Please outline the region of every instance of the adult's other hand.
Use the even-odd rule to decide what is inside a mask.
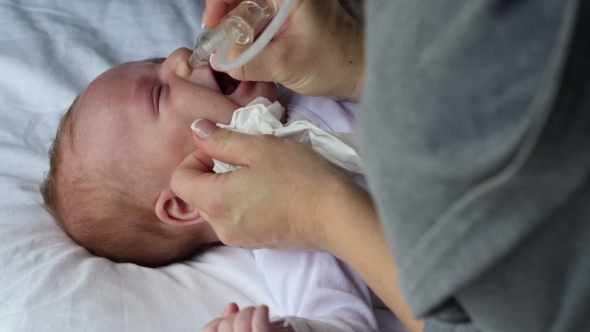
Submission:
[[[242,67],[227,73],[231,76],[241,81],[268,81],[280,83],[292,90],[304,95],[325,96],[335,99],[358,100],[361,94],[364,68],[362,26],[340,4],[337,0],[324,0],[320,1],[296,0],[286,21],[269,44],[253,59]],[[232,9],[239,4],[240,0],[207,0],[207,5],[203,21],[206,27],[213,28]],[[244,48],[234,48],[228,57],[232,58],[243,52]],[[215,57],[212,62],[212,66],[217,69]],[[279,8],[282,1],[278,0]]]

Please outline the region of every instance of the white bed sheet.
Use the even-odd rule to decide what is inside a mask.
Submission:
[[[190,47],[201,29],[200,22],[205,1],[183,0],[123,0],[117,1],[97,0],[0,0],[0,135],[0,331],[196,331],[219,314],[231,300],[241,305],[268,304],[273,312],[275,305],[249,251],[233,248],[217,248],[197,259],[157,269],[149,269],[130,264],[115,264],[105,259],[94,257],[71,241],[59,228],[42,208],[39,186],[48,167],[47,151],[51,143],[61,113],[81,90],[98,74],[118,63],[158,56],[166,56],[179,46]]]

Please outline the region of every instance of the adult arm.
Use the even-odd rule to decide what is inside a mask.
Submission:
[[[173,175],[172,188],[179,197],[194,205],[215,230],[221,241],[229,245],[257,249],[263,248],[309,250],[325,249],[354,268],[365,281],[403,322],[414,330],[420,330],[420,324],[414,321],[397,287],[397,270],[382,232],[369,194],[335,169],[311,149],[298,143],[271,136],[255,136],[219,129],[205,121],[199,121],[200,133],[205,139],[194,136],[198,149],[186,158]],[[210,157],[243,167],[236,171],[222,174],[210,173]]]
[[[367,75],[362,112],[358,118],[359,145],[367,164],[365,168],[375,202],[397,260],[401,289],[415,314],[428,317],[427,328],[434,320],[460,331],[470,323],[485,331],[578,331],[588,310],[587,299],[588,266],[583,263],[588,228],[582,221],[588,219],[575,204],[563,204],[569,200],[581,202],[589,196],[580,189],[583,180],[575,179],[587,168],[586,153],[570,147],[590,146],[573,133],[589,120],[567,114],[579,110],[587,114],[588,106],[579,102],[587,99],[587,63],[584,59],[564,77],[571,79],[556,99],[556,92],[567,53],[587,58],[588,32],[583,32],[578,40],[572,40],[576,7],[589,2],[556,0],[486,1],[452,0],[448,1],[374,0],[367,5]],[[539,125],[546,125],[546,132],[533,150],[533,143],[539,136]],[[578,20],[580,24],[590,22],[587,16]]]
[[[422,331],[422,322],[415,319],[407,306],[398,286],[397,273],[397,268],[379,223],[371,198],[366,192],[357,190],[357,188],[341,188],[335,187],[333,192],[327,195],[328,201],[323,204],[318,216],[321,224],[323,224],[324,242],[327,248],[336,256],[350,264],[370,287],[374,290],[389,307],[411,331]],[[350,186],[347,182],[346,187]]]

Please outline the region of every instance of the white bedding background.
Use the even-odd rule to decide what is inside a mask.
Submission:
[[[38,188],[48,167],[47,151],[54,135],[60,114],[89,82],[100,73],[118,63],[158,56],[166,56],[179,46],[191,47],[201,29],[200,24],[204,1],[188,0],[0,0],[0,134],[0,331],[199,331],[203,325],[219,315],[228,302],[234,301],[241,305],[268,304],[272,311],[277,309],[249,251],[232,248],[217,248],[197,259],[158,269],[149,269],[130,264],[116,264],[104,259],[94,257],[71,241],[41,207],[42,200]]]

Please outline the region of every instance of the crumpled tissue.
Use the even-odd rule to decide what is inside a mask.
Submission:
[[[230,124],[226,125],[221,123],[215,124],[220,128],[256,135],[267,134],[300,142],[310,147],[325,158],[329,162],[338,169],[348,175],[355,174],[362,174],[361,163],[354,140],[355,134],[327,132],[312,122],[299,120],[282,124],[280,120],[285,110],[278,102],[271,103],[267,98],[259,97],[246,106],[235,111]],[[214,160],[214,172],[220,173],[236,170],[240,167]]]

